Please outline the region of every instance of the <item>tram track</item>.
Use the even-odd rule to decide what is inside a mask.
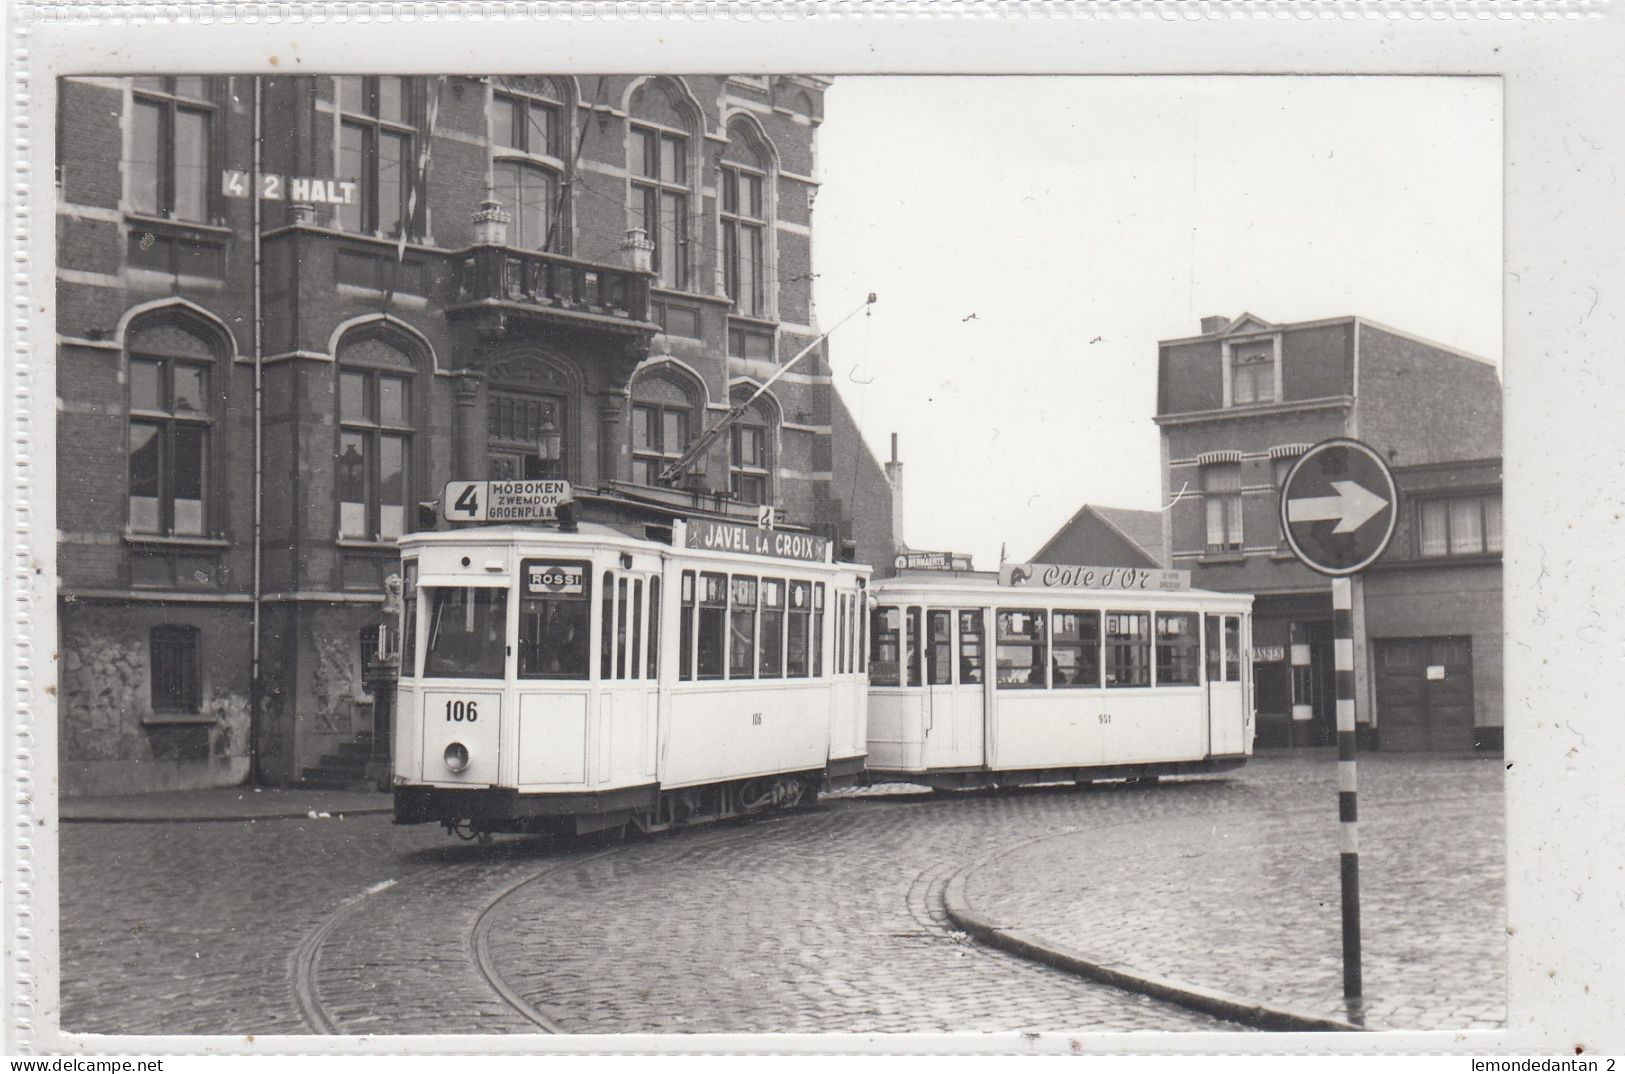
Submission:
[[[586,866],[601,860],[629,852],[645,844],[628,839],[618,845],[562,856],[506,884],[485,902],[469,927],[465,945],[469,963],[483,985],[508,1009],[544,1034],[570,1034],[556,1015],[528,1001],[501,972],[491,946],[491,933],[503,905],[528,887],[562,870]],[[294,1005],[310,1032],[321,1035],[347,1035],[341,1019],[323,999],[320,983],[324,949],[341,927],[385,892],[403,894],[411,890],[412,883],[436,872],[426,865],[405,877],[388,879],[347,897],[303,937],[290,954],[288,974]],[[797,812],[754,818],[744,823],[726,822],[685,833],[662,833],[659,839],[681,834],[690,835],[689,850],[705,850],[736,839],[760,839],[762,824],[798,820],[821,826],[834,821],[834,813]]]

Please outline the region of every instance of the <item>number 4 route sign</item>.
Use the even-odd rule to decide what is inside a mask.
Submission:
[[[503,481],[450,481],[445,485],[441,502],[443,515],[449,522],[488,522],[555,521],[559,506],[573,501],[571,484],[563,480],[507,480]]]
[[[1334,576],[1349,576],[1365,569],[1384,553],[1392,537],[1398,517],[1398,493],[1392,474],[1380,455],[1365,443],[1347,438],[1332,438],[1314,445],[1299,458],[1284,480],[1279,503],[1281,526],[1290,547],[1300,561],[1319,573]]]

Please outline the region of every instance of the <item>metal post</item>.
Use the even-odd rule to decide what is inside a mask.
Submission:
[[[1351,1021],[1363,1021],[1360,922],[1358,876],[1356,692],[1351,580],[1344,576],[1332,578],[1333,622],[1338,771],[1344,995]]]

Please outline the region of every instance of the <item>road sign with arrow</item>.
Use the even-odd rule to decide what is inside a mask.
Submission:
[[[1334,437],[1313,446],[1295,463],[1283,484],[1279,507],[1282,529],[1292,550],[1301,562],[1318,572],[1336,577],[1360,572],[1382,555],[1391,539],[1398,517],[1398,492],[1390,470],[1377,452],[1358,440]]]

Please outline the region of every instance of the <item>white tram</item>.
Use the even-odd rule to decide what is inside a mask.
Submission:
[[[465,837],[496,831],[588,832],[632,824],[645,831],[810,800],[820,789],[852,781],[862,772],[866,738],[862,632],[867,566],[833,562],[825,539],[722,522],[674,522],[670,544],[585,522],[572,532],[517,525],[412,534],[402,539],[403,640],[394,754],[394,803],[396,823],[437,822]]]
[[[1050,568],[1060,587],[1004,585],[993,577],[901,578],[878,581],[872,591],[868,763],[871,780],[903,780],[944,788],[1005,785],[1068,779],[1080,782],[1223,770],[1241,765],[1252,752],[1251,596],[1195,590],[1069,588],[1084,568]]]

